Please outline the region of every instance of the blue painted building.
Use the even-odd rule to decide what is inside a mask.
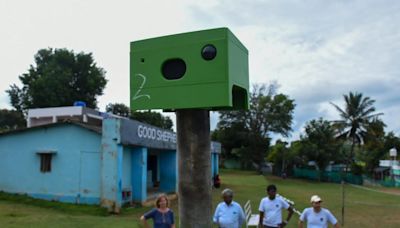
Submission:
[[[122,204],[133,201],[144,202],[151,195],[159,192],[172,193],[177,191],[177,166],[176,133],[136,121],[112,116],[103,118],[100,124],[92,124],[88,122],[66,121],[58,122],[51,118],[52,122],[0,134],[0,191],[25,194],[38,198],[72,203],[99,204],[107,208],[111,211],[118,212]],[[212,154],[212,176],[218,174],[218,158],[221,148],[219,143],[212,142],[210,150]]]

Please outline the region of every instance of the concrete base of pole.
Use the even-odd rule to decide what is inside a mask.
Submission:
[[[191,110],[180,110],[176,111],[177,121],[178,158],[178,190],[180,227],[189,228],[207,228],[212,227],[212,179],[211,174],[210,133],[210,124],[209,111],[205,110]]]

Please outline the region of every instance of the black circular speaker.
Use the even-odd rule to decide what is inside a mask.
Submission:
[[[174,59],[170,59],[165,61],[162,66],[162,73],[165,79],[169,80],[173,80],[178,79],[183,77],[186,71],[186,64],[182,59],[178,58]]]
[[[208,61],[213,59],[215,58],[217,54],[217,50],[215,46],[211,44],[208,44],[202,48],[201,54],[203,58],[204,59]]]

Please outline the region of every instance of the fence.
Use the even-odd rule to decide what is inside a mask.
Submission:
[[[295,177],[308,179],[313,180],[330,182],[339,183],[343,180],[348,183],[356,184],[358,185],[362,185],[363,183],[363,177],[361,176],[354,175],[350,173],[337,172],[327,171],[320,171],[316,170],[304,169],[295,168],[293,173]]]

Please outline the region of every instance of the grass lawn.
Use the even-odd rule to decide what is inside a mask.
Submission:
[[[144,212],[150,209],[150,207],[132,208],[125,208],[120,215],[108,215],[101,209],[97,207],[57,203],[12,196],[0,193],[0,227],[100,227],[140,227],[139,218]],[[222,170],[221,174],[222,184],[221,188],[213,190],[213,211],[220,198],[220,193],[222,189],[228,187],[235,191],[234,200],[242,204],[251,199],[253,213],[257,213],[260,199],[265,196],[265,188],[267,184],[273,183],[277,185],[280,194],[296,202],[295,206],[299,211],[309,206],[309,199],[311,195],[318,194],[324,199],[323,206],[331,210],[337,218],[341,221],[341,184],[319,183],[308,181],[292,179],[282,179],[271,176],[266,177],[247,171]],[[377,192],[379,189],[375,188],[371,191],[350,186],[346,186],[345,227],[382,227],[389,228],[400,227],[400,195],[393,195]],[[298,216],[294,216],[287,227],[297,227]],[[177,215],[177,201],[172,201],[172,207]]]

